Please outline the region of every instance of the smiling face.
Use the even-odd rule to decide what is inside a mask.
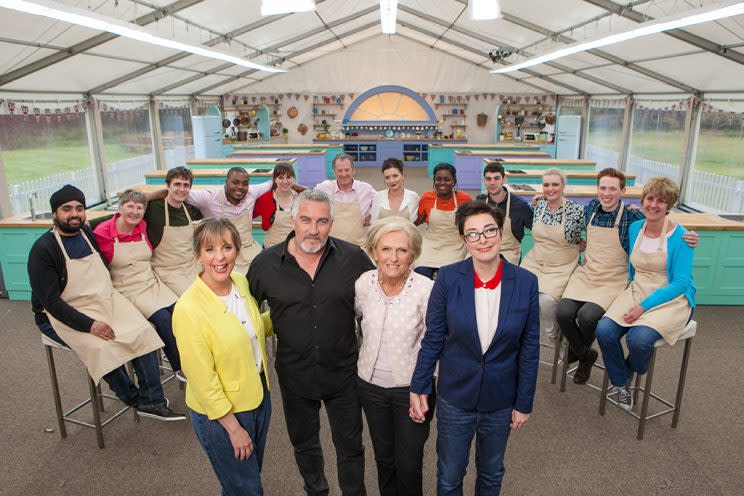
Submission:
[[[287,173],[284,173],[276,178],[275,183],[277,187],[277,191],[284,193],[288,193],[291,190],[292,186],[295,182],[295,177]]]
[[[238,172],[234,172],[228,176],[225,183],[225,191],[226,197],[231,203],[236,204],[240,203],[245,197],[249,189],[249,182],[250,176],[246,173]]]
[[[175,206],[179,206],[188,199],[191,187],[191,183],[188,179],[181,177],[174,177],[167,186],[168,190],[167,198],[169,202]]]
[[[401,231],[393,231],[382,236],[374,247],[373,254],[379,269],[385,279],[392,280],[397,280],[405,276],[409,273],[411,265],[413,261],[413,253],[410,240],[407,234]]]
[[[78,233],[86,220],[86,214],[84,205],[78,201],[74,200],[59,206],[53,213],[53,221],[55,226],[64,234],[70,235]]]
[[[132,230],[142,221],[146,207],[141,203],[133,201],[129,201],[119,205],[119,210],[120,218],[122,219],[126,226]]]
[[[643,212],[645,215],[647,220],[652,221],[658,221],[664,218],[670,211],[671,207],[664,197],[656,193],[648,192],[642,199],[641,204]]]
[[[544,175],[542,181],[543,195],[546,200],[551,203],[560,200],[563,194],[565,188],[565,184],[562,181],[561,177],[557,175]]]
[[[383,171],[383,176],[386,186],[390,192],[397,192],[404,188],[405,178],[404,174],[394,166]]]
[[[498,195],[502,192],[504,184],[508,181],[500,172],[487,172],[484,176],[483,180],[486,187],[487,191],[490,195]]]
[[[348,189],[352,186],[354,178],[354,168],[350,159],[341,159],[336,161],[333,167],[337,182],[340,189]]]
[[[301,251],[307,254],[312,254],[319,253],[324,247],[328,239],[332,224],[332,220],[330,216],[330,208],[328,203],[308,200],[302,200],[297,207],[297,214],[290,219],[296,235],[295,240],[295,246]]]
[[[224,231],[221,236],[205,240],[198,254],[197,258],[202,264],[204,269],[200,276],[205,283],[211,288],[220,287],[224,285],[229,278],[234,266],[238,251],[230,239],[230,235],[229,231]]]
[[[625,192],[625,188],[620,188],[620,179],[615,177],[605,176],[599,179],[597,191],[598,191],[598,199],[602,207],[605,212],[611,212],[615,210],[622,196]]]
[[[452,193],[456,182],[450,170],[442,169],[437,171],[434,177],[433,184],[435,190],[438,196],[448,198]]]
[[[463,229],[464,237],[470,233],[484,233],[488,235],[495,234],[495,236],[488,238],[481,234],[478,241],[472,242],[466,240],[465,245],[473,260],[484,264],[495,263],[499,260],[501,238],[501,230],[493,216],[487,213],[480,213],[466,218],[464,224]]]

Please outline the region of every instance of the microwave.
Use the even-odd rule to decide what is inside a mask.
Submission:
[[[539,135],[539,133],[524,133],[522,134],[523,138],[523,141],[538,141]]]

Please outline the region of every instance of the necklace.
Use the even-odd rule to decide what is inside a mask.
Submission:
[[[392,282],[384,280],[381,273],[378,275],[379,285],[383,292],[387,296],[394,296],[398,295],[406,283],[410,274],[410,271],[407,271],[405,275],[400,279]]]

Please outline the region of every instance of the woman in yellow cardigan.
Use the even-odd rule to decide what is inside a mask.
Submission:
[[[262,316],[249,290],[245,276],[232,270],[241,245],[240,236],[234,225],[227,219],[212,219],[201,224],[194,232],[194,252],[204,268],[199,276],[177,302],[173,316],[173,329],[180,352],[183,371],[187,377],[186,402],[191,411],[192,425],[199,441],[208,456],[222,488],[222,495],[263,495],[260,474],[271,411],[266,371],[265,337],[274,333],[268,315]]]

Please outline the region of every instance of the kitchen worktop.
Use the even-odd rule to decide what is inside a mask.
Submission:
[[[515,148],[522,149],[533,149],[537,150],[541,147],[537,145],[514,142],[514,143],[479,144],[435,144],[431,147],[465,149],[469,148],[474,149],[511,149]]]
[[[275,158],[262,158],[246,157],[242,158],[236,157],[229,157],[227,158],[210,158],[194,160],[190,160],[185,163],[188,165],[202,165],[206,164],[223,165],[259,165],[264,164],[272,166],[279,162],[287,162],[287,160],[282,160]]]
[[[238,149],[230,154],[230,158],[251,157],[258,157],[276,154],[277,152],[274,150],[269,149],[265,150],[261,149],[255,149],[245,148],[243,149]],[[289,149],[281,150],[281,155],[295,155],[299,156],[306,155],[324,155],[327,150],[320,150],[310,149],[306,150],[302,149],[293,150]]]
[[[487,150],[457,150],[454,152],[456,156],[480,156],[487,155],[491,156],[496,155],[501,155],[506,157],[527,158],[536,158],[549,159],[553,160],[551,155],[546,152],[536,151],[508,150],[510,149],[499,148],[501,149]]]

